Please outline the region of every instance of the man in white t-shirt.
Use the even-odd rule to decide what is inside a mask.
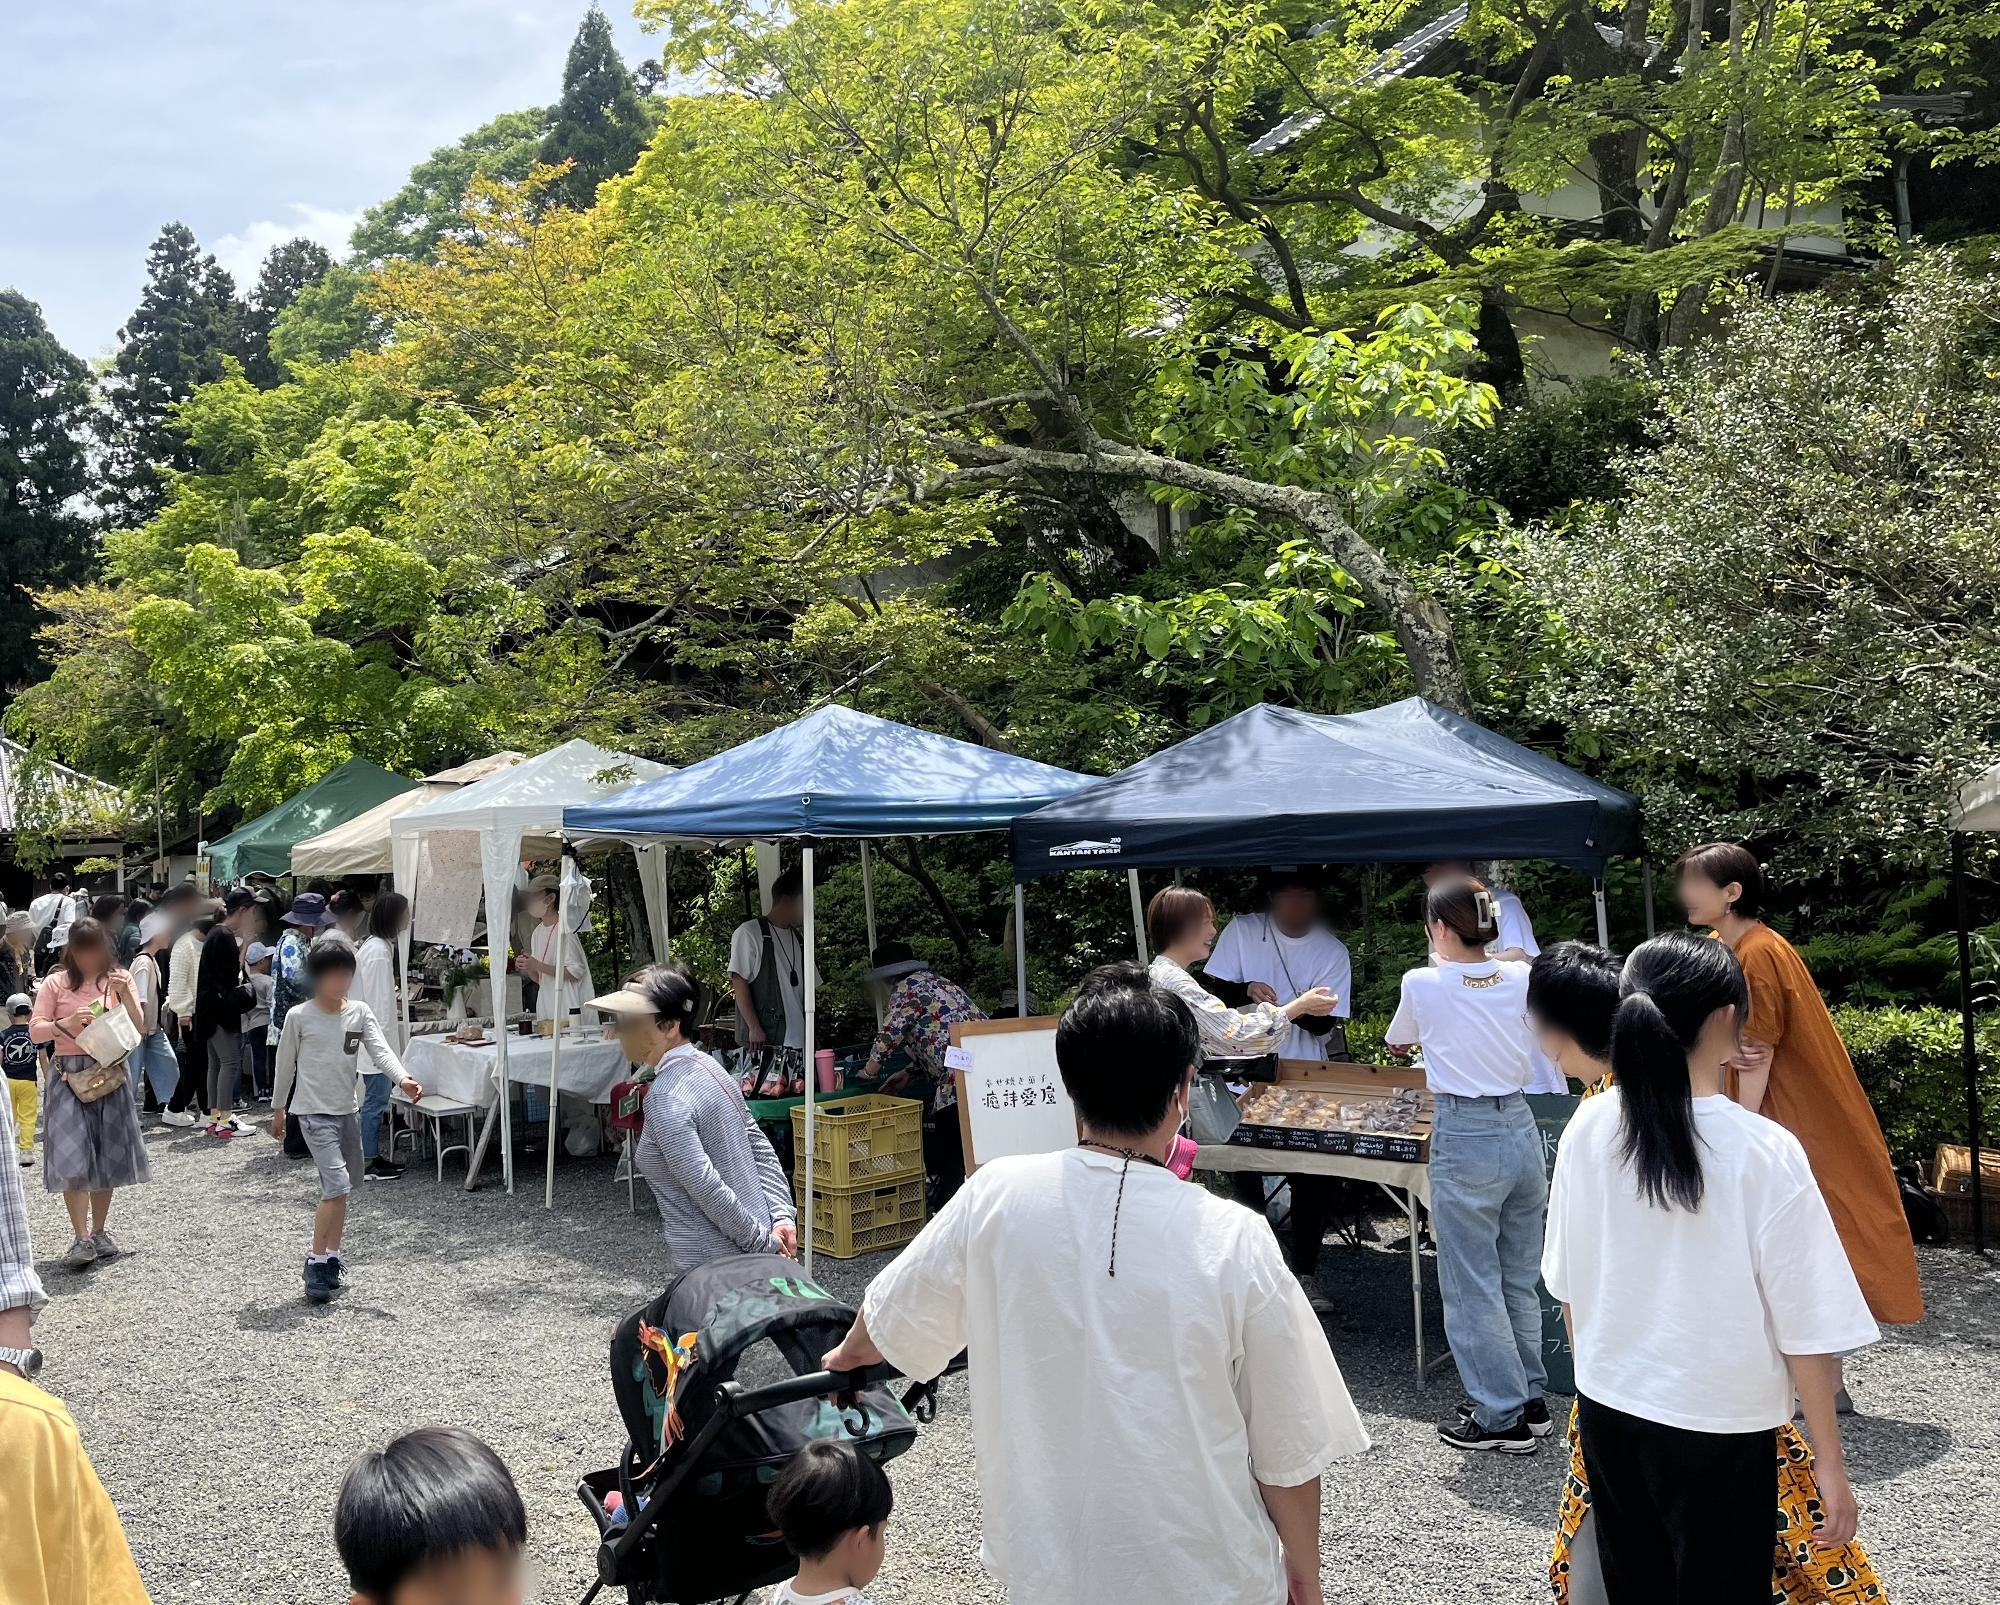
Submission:
[[[1264,878],[1268,912],[1236,916],[1223,930],[1202,968],[1206,979],[1244,985],[1251,1001],[1284,1003],[1316,987],[1327,987],[1338,1000],[1331,1016],[1300,1017],[1279,1050],[1281,1058],[1326,1060],[1333,1023],[1351,1016],[1351,962],[1347,947],[1322,921],[1318,882],[1309,874],[1290,868],[1272,870]]]
[[[986,1163],[870,1288],[855,1327],[823,1363],[842,1372],[887,1361],[909,1376],[934,1377],[963,1349],[968,1355],[985,1565],[1006,1584],[1010,1605],[1319,1604],[1320,1477],[1332,1463],[1369,1445],[1326,1341],[1265,1224],[1255,1215],[1175,1177],[1164,1164],[1185,1112],[1199,1040],[1188,1008],[1130,964],[1104,967],[1087,979],[1057,1030],[1056,1059],[1085,1134],[1074,1149]]]
[[[1487,951],[1492,958],[1515,962],[1527,962],[1540,954],[1540,949],[1530,920],[1519,896],[1505,887],[1490,887],[1499,936]],[[1469,861],[1438,861],[1424,866],[1423,879],[1427,888],[1446,880],[1468,877],[1474,873]]]
[[[31,901],[28,911],[34,922],[38,934],[54,925],[66,925],[73,922],[73,900],[67,873],[58,869],[50,877],[48,890]]]
[[[747,1047],[774,1046],[802,1051],[805,1043],[803,977],[803,880],[799,867],[782,872],[772,883],[770,914],[741,922],[732,935],[728,967],[739,1023],[739,1046]]]

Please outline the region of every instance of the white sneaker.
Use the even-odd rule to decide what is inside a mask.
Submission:
[[[160,1117],[163,1124],[178,1127],[191,1127],[196,1124],[197,1117],[189,1110],[166,1110]]]

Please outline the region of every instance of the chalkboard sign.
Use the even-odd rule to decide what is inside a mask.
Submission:
[[[1575,1393],[1574,1360],[1560,1304],[1538,1279],[1537,1290],[1542,1316],[1542,1351],[1548,1375],[1547,1386],[1551,1392]],[[1552,1174],[1559,1141],[1582,1098],[1565,1094],[1529,1094],[1526,1099],[1533,1113],[1542,1140],[1545,1174]]]

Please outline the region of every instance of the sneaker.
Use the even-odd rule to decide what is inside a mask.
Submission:
[[[1334,1302],[1324,1291],[1316,1275],[1309,1273],[1298,1276],[1299,1284],[1309,1306],[1315,1314],[1323,1317],[1335,1313],[1336,1307]]]
[[[303,1271],[304,1288],[307,1299],[314,1304],[324,1304],[330,1300],[335,1290],[335,1284],[327,1263],[314,1261],[309,1258],[305,1263]]]
[[[19,1165],[23,1168],[32,1168],[36,1162],[35,1155],[29,1151],[22,1151],[19,1155]]]
[[[368,1161],[364,1168],[364,1178],[370,1180],[394,1180],[400,1178],[405,1168],[379,1156]]]
[[[1837,1389],[1835,1397],[1835,1408],[1837,1416],[1849,1416],[1857,1413],[1856,1407],[1847,1389],[1843,1386]]]
[[[87,1237],[79,1237],[74,1240],[71,1248],[65,1256],[64,1262],[67,1267],[73,1270],[81,1270],[94,1264],[99,1256],[99,1250],[94,1240]]]
[[[347,1286],[344,1263],[337,1253],[324,1262],[332,1286],[337,1290],[344,1290]]]
[[[118,1256],[124,1252],[122,1248],[106,1229],[100,1229],[94,1234],[93,1239],[99,1259],[107,1259]]]
[[[176,1127],[193,1127],[197,1122],[197,1117],[190,1111],[169,1109],[160,1117],[163,1124]]]
[[[1440,1441],[1452,1447],[1466,1451],[1487,1451],[1511,1454],[1533,1454],[1539,1443],[1524,1420],[1502,1431],[1479,1426],[1475,1417],[1461,1416],[1440,1425],[1437,1430]]]
[[[1546,1438],[1554,1432],[1554,1422],[1545,1397],[1536,1396],[1523,1407],[1523,1422],[1535,1438]],[[1469,1401],[1459,1404],[1458,1413],[1461,1421],[1470,1421],[1476,1413],[1473,1405]]]
[[[215,1138],[232,1138],[240,1134],[239,1130],[232,1121],[212,1124],[206,1128],[208,1135]]]

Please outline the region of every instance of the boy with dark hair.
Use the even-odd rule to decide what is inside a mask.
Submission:
[[[1610,1071],[1611,1025],[1619,1003],[1622,966],[1614,956],[1600,947],[1568,940],[1537,956],[1531,967],[1526,998],[1528,1017],[1540,1047],[1565,1076],[1593,1089]]]
[[[505,1465],[487,1444],[462,1428],[430,1427],[409,1432],[356,1460],[344,1478],[335,1514],[335,1539],[352,1588],[350,1605],[519,1605],[524,1596],[521,1556],[526,1536],[525,1506]]]
[[[800,1563],[796,1576],[780,1586],[769,1605],[869,1605],[861,1590],[880,1572],[885,1552],[886,1522],[894,1505],[891,1484],[880,1466],[843,1439],[819,1439],[805,1445],[780,1476],[767,1497],[767,1513]]]
[[[287,1012],[276,1052],[271,1135],[282,1141],[288,1120],[295,1118],[318,1169],[321,1193],[315,1216],[312,1250],[302,1270],[306,1295],[311,1303],[326,1303],[344,1283],[344,1269],[340,1254],[349,1196],[362,1171],[359,1114],[363,1093],[361,1057],[364,1050],[374,1073],[389,1076],[413,1102],[421,1100],[423,1088],[405,1072],[368,1005],[348,997],[356,969],[356,954],[345,940],[331,934],[315,942],[305,958],[311,996]]]

